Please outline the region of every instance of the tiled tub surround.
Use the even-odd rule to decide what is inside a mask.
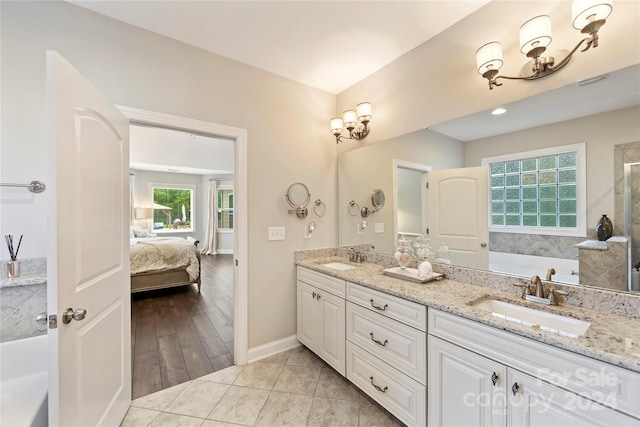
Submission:
[[[556,288],[570,293],[561,299],[561,307],[552,307],[524,302],[520,297],[521,289],[513,287],[513,283],[527,283],[526,279],[483,271],[446,265],[434,264],[434,271],[446,274],[446,279],[419,285],[384,275],[382,269],[396,266],[393,257],[377,254],[367,254],[366,262],[353,265],[359,268],[348,270],[336,270],[321,265],[331,262],[349,263],[344,248],[297,252],[296,257],[297,265],[403,298],[512,333],[640,373],[640,296],[611,292],[605,290],[555,284]],[[527,327],[493,317],[487,312],[468,304],[484,297],[489,297],[590,321],[592,325],[584,336],[574,339],[547,332],[535,327]]]
[[[41,258],[21,260],[21,277],[7,279],[6,268],[7,260],[2,260],[0,271],[2,279],[0,283],[0,342],[4,342],[46,334],[48,326],[37,324],[36,319],[37,315],[46,311],[47,300],[46,277],[46,258]]]
[[[609,239],[605,242],[595,241],[586,241],[576,245],[579,250],[579,271],[580,283],[591,286],[596,286],[609,289],[624,291],[628,290],[628,243],[627,238],[615,236]]]

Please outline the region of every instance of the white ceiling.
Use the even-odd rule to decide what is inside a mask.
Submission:
[[[436,35],[489,2],[489,0],[369,1],[330,1],[326,0],[306,1],[297,0],[281,1],[262,0],[258,1],[164,1],[154,0],[132,1],[82,1],[72,0],[71,3],[136,26],[273,73],[333,94],[339,93]]]
[[[640,105],[640,63],[623,69],[606,74],[604,79],[585,85],[573,84],[522,99],[504,106],[508,112],[498,116],[491,115],[491,110],[483,111],[433,126],[430,129],[461,141],[475,140],[568,120],[634,106]]]

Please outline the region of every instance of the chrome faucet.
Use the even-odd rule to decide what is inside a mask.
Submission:
[[[552,276],[557,273],[556,272],[554,268],[549,268],[547,271],[546,277],[546,281],[552,281]]]
[[[354,248],[350,247],[347,252],[348,252],[349,256],[349,261],[358,263],[362,263],[364,258],[362,254]]]

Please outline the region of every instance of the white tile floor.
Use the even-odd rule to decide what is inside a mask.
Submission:
[[[328,426],[363,426],[396,427],[404,425],[387,413],[303,346],[242,367],[233,366],[197,379],[134,400],[121,426],[197,426],[201,427],[248,426]]]

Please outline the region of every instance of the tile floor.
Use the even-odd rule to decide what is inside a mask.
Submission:
[[[241,425],[274,427],[279,426],[360,426],[399,427],[403,424],[390,415],[304,347],[299,347],[244,366],[233,366],[210,374],[134,400],[121,426],[183,426],[220,427]]]

